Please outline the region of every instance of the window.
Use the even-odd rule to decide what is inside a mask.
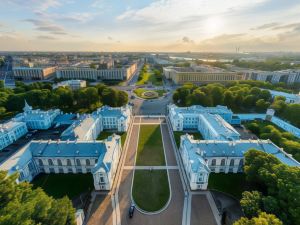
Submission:
[[[211,161],[211,165],[214,166],[216,165],[216,159],[214,159]]]
[[[68,171],[70,173],[74,172],[73,171],[72,168],[69,168]]]
[[[53,166],[53,162],[52,159],[48,159],[48,164],[51,166]]]
[[[59,168],[59,173],[64,173],[63,168]]]
[[[62,166],[62,164],[61,159],[59,159],[57,160],[58,166]]]
[[[50,173],[54,173],[55,172],[54,168],[50,168],[49,171]]]
[[[234,159],[231,159],[230,162],[230,166],[234,166]]]
[[[69,159],[67,159],[67,166],[71,166],[72,164],[71,165],[71,160]]]
[[[81,166],[81,162],[80,159],[76,159],[76,164],[79,166]]]
[[[90,166],[90,160],[88,159],[86,159],[86,165],[89,166]]]
[[[225,159],[222,159],[221,162],[221,166],[225,166]]]
[[[38,159],[38,162],[39,166],[43,166],[43,161],[40,159]]]
[[[241,159],[239,163],[239,166],[242,167],[243,165],[243,159]]]

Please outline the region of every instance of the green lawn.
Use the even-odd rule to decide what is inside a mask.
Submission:
[[[93,181],[93,177],[91,173],[85,174],[41,174],[36,177],[32,182],[34,188],[40,187],[49,195],[55,198],[59,198],[63,197],[67,195],[71,199],[78,196],[82,193],[93,190],[94,188]]]
[[[248,190],[250,189],[249,185],[247,185],[246,179],[246,175],[243,173],[235,173],[237,174],[231,173],[226,174],[224,173],[210,173],[209,177],[208,188],[209,189],[220,191],[231,195],[238,199],[241,199],[242,193],[243,191]]]
[[[166,170],[151,170],[153,171],[145,170],[135,170],[133,185],[132,194],[134,201],[138,207],[146,211],[151,212],[157,211],[164,207],[168,201],[170,194],[168,179],[167,172]]]
[[[166,91],[164,90],[149,90],[142,88],[138,88],[134,90],[134,93],[139,97],[146,99],[151,99],[151,97],[149,97],[143,96],[143,93],[147,91],[152,91],[157,93],[159,97],[162,97],[165,92],[166,94]],[[155,96],[154,98],[156,98]]]
[[[97,138],[97,140],[103,140],[112,135],[114,133],[112,132],[102,131]],[[127,133],[128,132],[124,132],[120,133],[116,133],[116,134],[121,136],[121,142],[123,148],[126,139]]]
[[[160,166],[165,165],[165,160],[161,134],[160,125],[141,125],[140,129],[139,138],[138,148],[137,152],[136,165],[139,166]]]
[[[194,139],[197,140],[202,140],[203,138],[200,132],[189,132],[179,131],[175,131],[173,132],[176,144],[179,149],[180,145],[180,136],[185,135],[187,133],[191,135],[193,135]]]
[[[136,85],[144,85],[148,83],[149,82],[151,82],[153,85],[158,86],[162,86],[163,84],[162,80],[157,79],[156,75],[154,74],[152,70],[149,66],[148,64],[147,69],[147,71],[145,72],[141,71],[140,75],[138,76],[142,77],[137,81]]]

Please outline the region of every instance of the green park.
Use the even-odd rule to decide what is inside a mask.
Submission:
[[[166,205],[168,200],[170,196],[170,188],[169,186],[167,170],[162,170],[152,169],[151,166],[162,166],[166,165],[163,146],[161,133],[159,125],[142,125],[140,131],[139,140],[136,159],[136,166],[150,166],[150,168],[141,170],[135,170],[132,191],[132,196],[134,201],[138,207],[142,210],[149,212],[153,212],[158,211]]]

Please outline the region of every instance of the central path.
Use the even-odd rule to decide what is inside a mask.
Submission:
[[[145,225],[160,225],[158,224],[165,225],[182,225],[182,217],[184,198],[184,193],[179,173],[175,156],[172,147],[167,126],[166,126],[164,118],[135,118],[131,134],[129,140],[125,164],[122,171],[122,175],[118,195],[121,224],[124,225],[128,224]],[[131,203],[131,188],[134,171],[134,169],[140,168],[135,166],[136,151],[138,147],[139,132],[141,124],[160,124],[162,138],[166,159],[166,166],[161,166],[169,170],[170,188],[172,192],[171,201],[165,210],[158,214],[152,215],[147,215],[136,210],[132,219],[129,219],[128,214],[128,210]]]

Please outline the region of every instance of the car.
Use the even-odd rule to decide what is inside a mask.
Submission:
[[[131,204],[129,210],[129,218],[132,218],[134,213],[135,207],[135,205],[133,204]]]

